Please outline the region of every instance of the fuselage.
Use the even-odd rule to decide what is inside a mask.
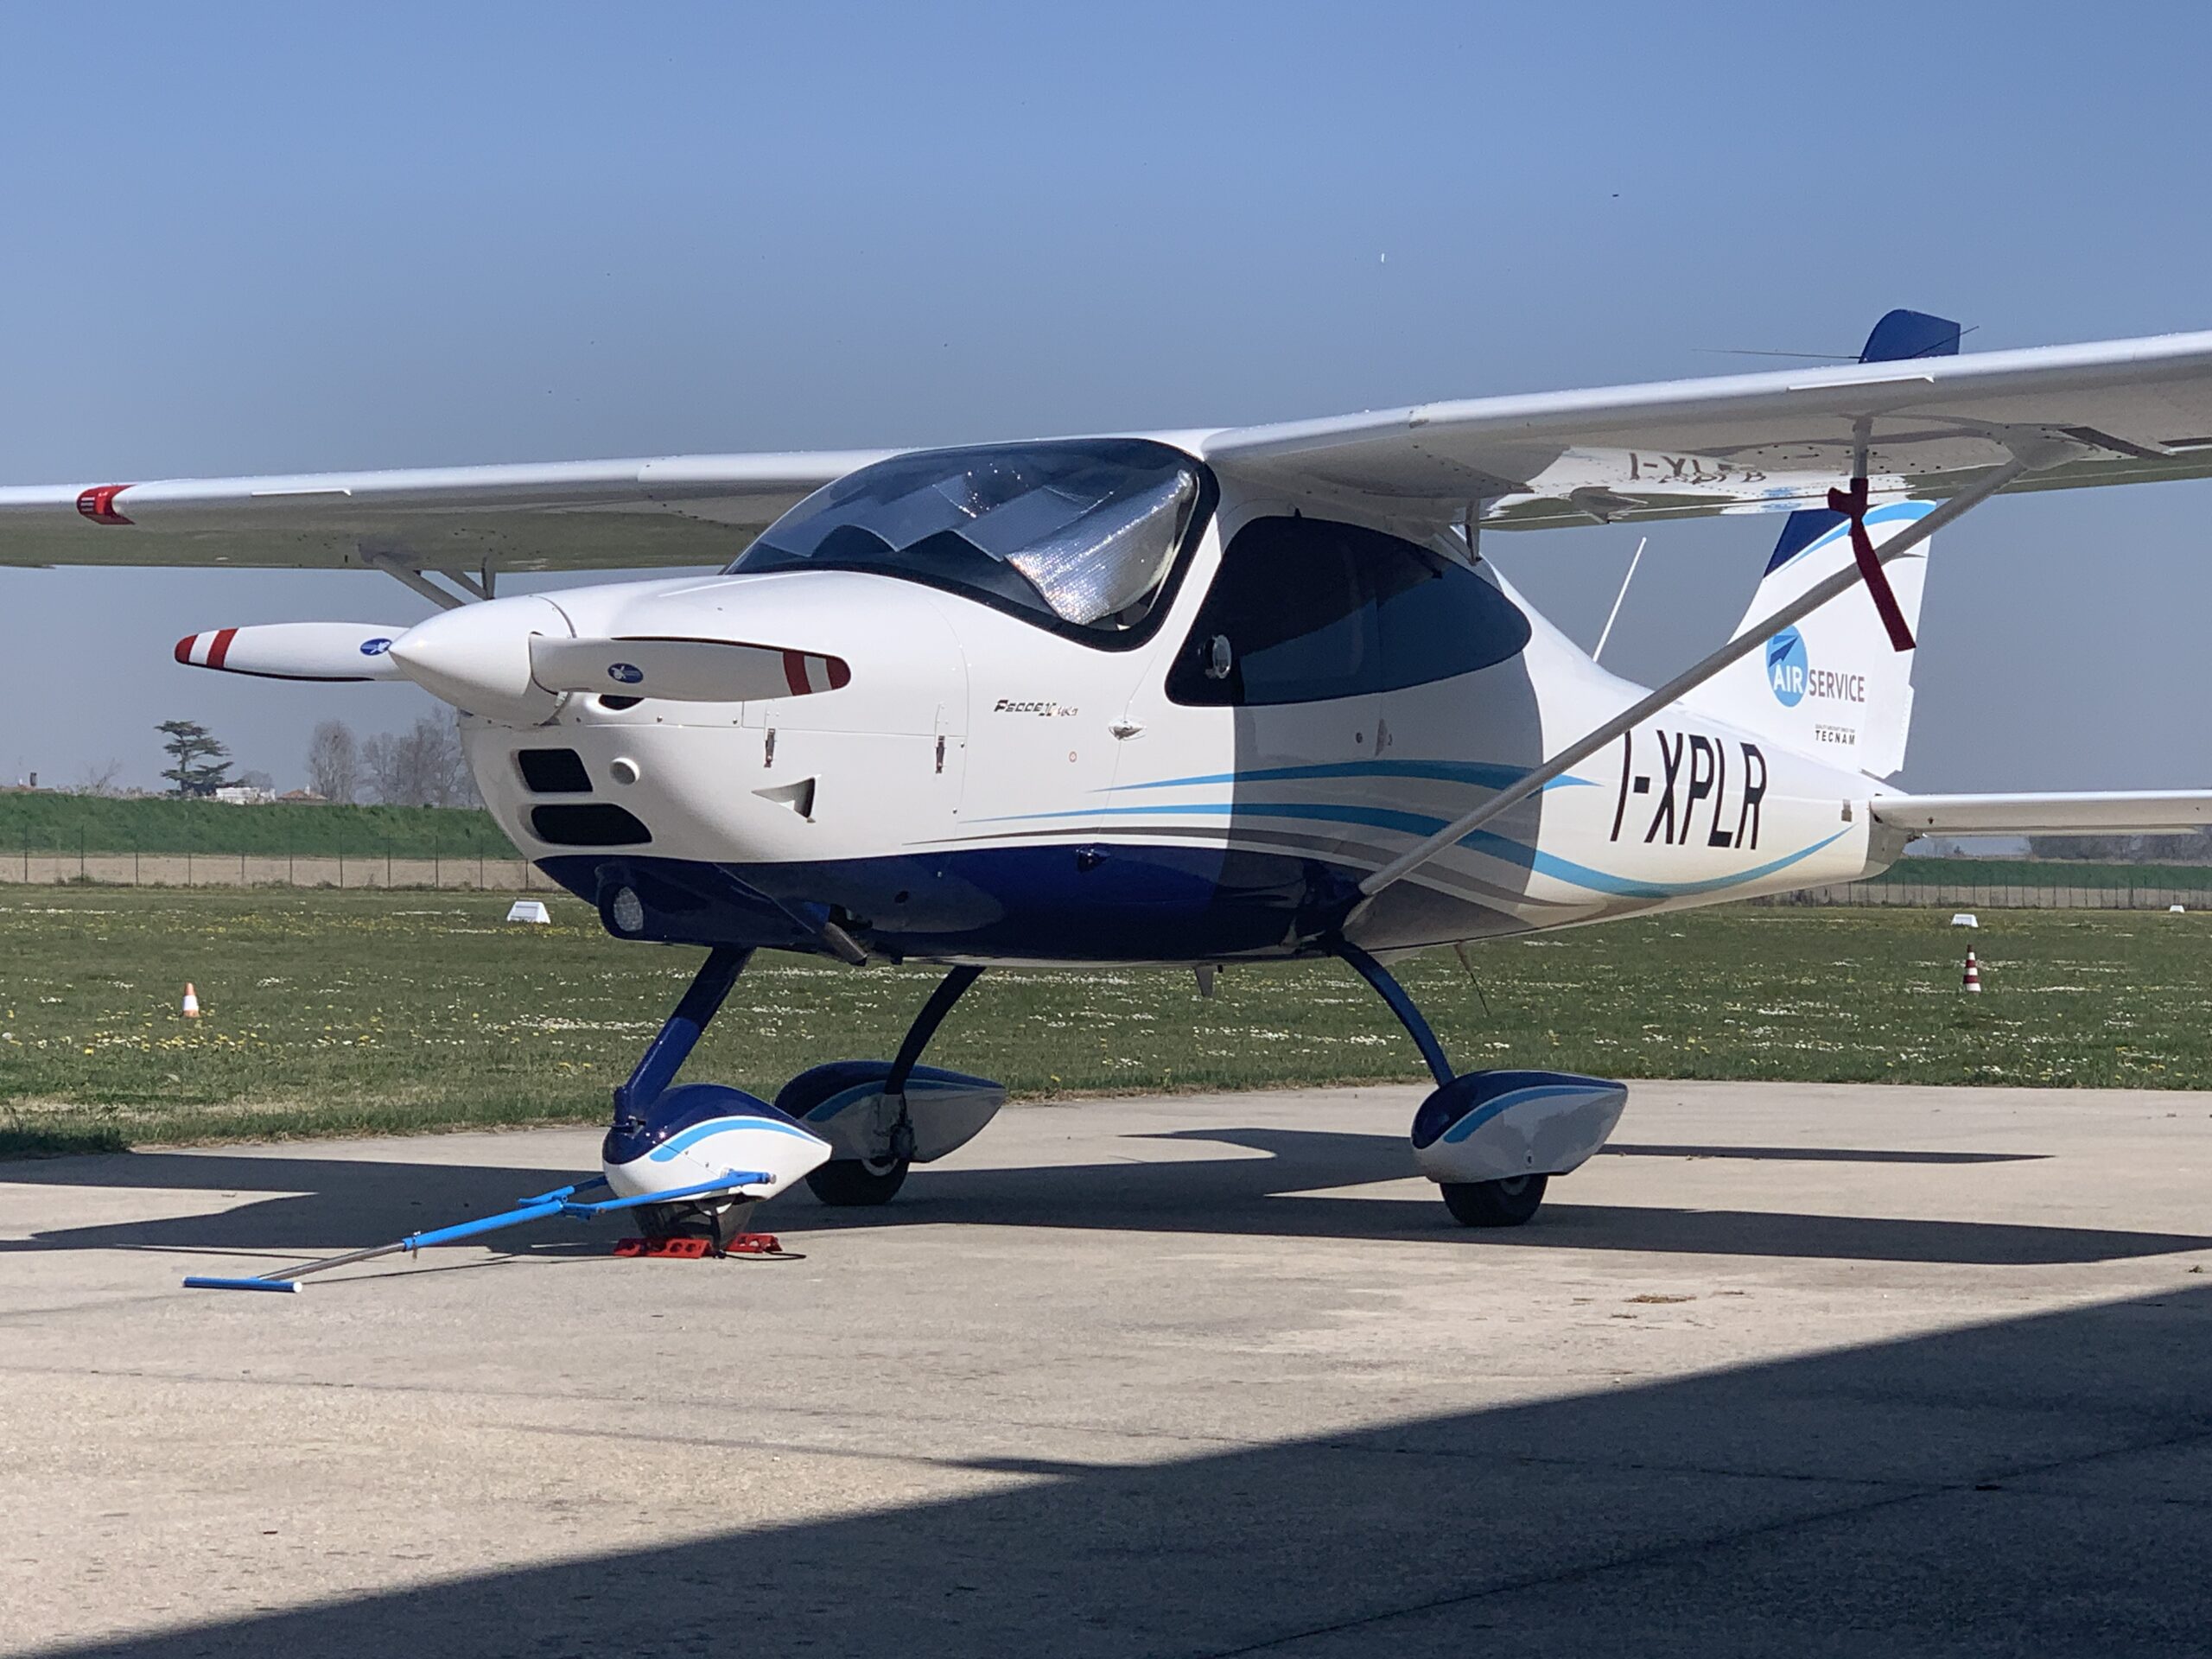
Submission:
[[[592,587],[469,607],[472,628],[516,626],[579,636],[753,642],[835,656],[850,681],[746,702],[671,701],[624,693],[538,695],[462,724],[470,761],[487,805],[525,853],[629,938],[964,962],[1211,962],[1323,954],[1338,939],[1382,952],[1601,920],[1853,879],[1885,866],[1902,844],[1872,823],[1872,779],[1677,704],[1360,907],[1359,880],[1641,696],[1559,633],[1444,524],[1411,524],[1345,500],[1284,499],[1190,465],[1172,560],[1110,632],[1069,626],[920,569],[739,567],[721,575]],[[1401,565],[1406,575],[1338,596],[1332,585]]]

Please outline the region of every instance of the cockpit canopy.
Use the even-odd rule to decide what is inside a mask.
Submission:
[[[1068,441],[920,452],[864,467],[813,493],[771,526],[728,569],[733,575],[798,569],[852,569],[900,577],[955,591],[1097,645],[1133,639],[1158,609],[1213,492],[1199,462],[1166,445],[1141,439]]]

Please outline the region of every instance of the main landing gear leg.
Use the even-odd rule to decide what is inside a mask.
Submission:
[[[882,1096],[898,1104],[899,1117],[892,1128],[887,1147],[877,1156],[834,1158],[811,1171],[806,1178],[810,1189],[823,1204],[836,1206],[872,1206],[887,1203],[902,1186],[916,1155],[916,1135],[906,1096],[908,1084],[925,1048],[950,1010],[984,970],[981,966],[963,965],[954,968],[936,988],[912,1024],[880,1088]]]
[[[1427,1164],[1422,1154],[1461,1133],[1460,1125],[1479,1119],[1485,1103],[1478,1098],[1484,1073],[1456,1077],[1441,1044],[1408,994],[1379,963],[1357,947],[1340,943],[1338,951],[1376,990],[1413,1038],[1438,1085],[1417,1112],[1413,1132],[1416,1159]],[[1457,1180],[1424,1167],[1438,1181],[1446,1207],[1463,1224],[1479,1227],[1518,1226],[1534,1217],[1544,1198],[1548,1176],[1540,1171],[1489,1179]]]

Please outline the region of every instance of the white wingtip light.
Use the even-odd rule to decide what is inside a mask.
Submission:
[[[180,664],[264,677],[319,682],[390,680],[401,677],[389,653],[404,627],[385,625],[336,622],[266,624],[203,632],[179,639],[173,656]]]

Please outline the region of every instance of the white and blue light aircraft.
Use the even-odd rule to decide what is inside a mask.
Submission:
[[[307,622],[215,630],[179,642],[180,664],[278,679],[410,681],[455,707],[479,789],[508,836],[621,939],[708,946],[700,976],[616,1099],[601,1179],[659,1230],[721,1230],[739,1205],[804,1179],[830,1204],[874,1204],[982,1128],[1003,1099],[996,1084],[918,1064],[925,1043],[976,976],[997,964],[1255,963],[1336,955],[1367,978],[1405,1025],[1436,1078],[1412,1126],[1413,1160],[1465,1224],[1516,1225],[1611,1135],[1626,1096],[1616,1083],[1526,1070],[1459,1073],[1384,964],[1398,953],[1849,880],[1880,871],[1919,833],[2168,830],[2212,822],[2212,792],[1910,796],[1885,783],[1904,763],[1924,560],[1932,533],[1998,493],[2212,475],[2212,333],[1961,357],[1957,325],[1904,310],[1882,319],[1858,364],[1605,390],[1476,399],[1288,424],[899,452],[762,454],[0,489],[0,562],[381,569],[442,607],[416,626]],[[1481,555],[1485,535],[1738,512],[1787,512],[1773,557],[1731,642],[1656,691],[1614,677],[1535,613]],[[827,1064],[794,1078],[772,1103],[674,1074],[754,950],[946,966],[895,1058]],[[495,597],[500,572],[696,564],[716,573]]]

